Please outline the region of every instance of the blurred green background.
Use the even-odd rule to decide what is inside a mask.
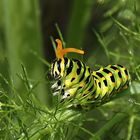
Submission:
[[[140,0],[94,0],[77,0],[73,1],[67,0],[62,0],[58,1],[54,0],[36,0],[32,1],[26,0],[1,0],[0,3],[0,139],[10,140],[18,139],[47,140],[45,139],[56,140],[83,140],[87,139],[94,140],[120,140],[124,139],[129,140],[136,140],[140,139],[140,65],[140,11]],[[112,101],[107,104],[88,112],[82,111],[75,111],[67,109],[57,110],[58,103],[53,101],[53,99],[50,88],[52,82],[47,78],[47,73],[49,69],[49,65],[55,58],[51,37],[63,39],[65,47],[82,48],[85,52],[84,56],[73,54],[68,55],[68,57],[75,57],[82,60],[94,70],[98,69],[101,66],[105,66],[109,64],[120,64],[124,65],[129,69],[132,79],[132,83],[129,89],[125,91],[125,95],[120,93],[120,98]]]

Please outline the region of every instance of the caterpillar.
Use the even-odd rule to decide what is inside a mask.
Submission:
[[[57,39],[56,38],[57,46],[57,47],[55,51],[56,55],[56,59],[52,62],[51,66],[50,73],[54,80],[55,81],[51,87],[53,91],[53,95],[60,95],[61,101],[64,101],[68,99],[74,99],[78,102],[76,102],[76,106],[80,106],[83,108],[98,106],[110,100],[112,96],[113,96],[120,92],[120,91],[128,88],[130,79],[130,75],[127,69],[123,66],[118,64],[110,65],[107,66],[103,68],[103,67],[96,71],[92,71],[89,66],[88,66],[81,61],[76,59],[70,59],[66,57],[64,57],[64,55],[70,52],[78,53],[83,55],[85,51],[73,48],[67,48],[63,49],[61,40]]]

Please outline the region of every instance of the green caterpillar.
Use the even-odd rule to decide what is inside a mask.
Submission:
[[[62,49],[62,44],[61,42],[58,38],[56,41],[58,44],[56,51],[56,58],[51,65],[51,76],[54,78],[55,82],[52,86],[52,88],[54,91],[53,95],[56,95],[60,94],[61,100],[62,101],[73,98],[77,100],[78,101],[77,105],[79,105],[83,108],[88,107],[99,106],[99,105],[104,103],[111,99],[112,96],[116,94],[122,90],[126,89],[129,85],[130,77],[128,70],[123,66],[119,65],[109,65],[104,68],[101,68],[97,71],[91,71],[91,69],[82,62],[80,60],[74,59],[70,59],[62,56],[69,52],[74,52],[82,54],[84,54],[84,51],[73,48],[70,48]]]

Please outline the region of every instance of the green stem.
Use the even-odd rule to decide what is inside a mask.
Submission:
[[[77,1],[73,1],[72,13],[70,19],[68,27],[67,35],[67,39],[66,43],[67,42],[66,46],[69,47],[79,48],[79,50],[82,46],[83,40],[87,26],[89,22],[92,12],[91,13],[94,1],[92,0],[75,0]]]
[[[133,114],[129,120],[129,125],[127,135],[128,133],[126,140],[131,140],[131,137],[133,132],[132,132],[135,119],[135,116]]]
[[[5,29],[7,54],[10,70],[10,77],[12,77],[12,79],[16,88],[23,90],[23,85],[21,81],[16,75],[18,73],[22,73],[21,65],[19,64],[23,63],[27,69],[28,73],[29,74],[31,78],[33,78],[38,81],[45,81],[44,77],[43,66],[40,62],[36,57],[36,56],[31,54],[30,51],[31,50],[38,52],[39,55],[43,57],[42,43],[41,36],[41,32],[39,14],[39,5],[38,0],[30,1],[20,0],[13,0],[15,1],[7,0],[3,0],[3,4],[5,17]],[[46,97],[44,97],[44,95],[46,96],[47,94],[45,89],[45,85],[41,84],[36,88],[36,92],[39,92],[39,97],[46,102]]]
[[[98,140],[103,139],[103,138],[110,129],[116,124],[120,122],[125,118],[127,117],[127,114],[121,113],[119,113],[113,118],[99,130],[99,131],[95,133],[95,136],[90,138],[90,140]]]

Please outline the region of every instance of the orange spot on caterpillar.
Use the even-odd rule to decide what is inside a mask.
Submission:
[[[112,76],[112,73],[109,73],[109,76]]]
[[[84,54],[84,52],[85,51],[74,48],[67,48],[63,49],[62,47],[62,43],[61,40],[57,39],[56,38],[57,46],[56,50],[55,54],[56,52],[56,57],[59,58],[63,58],[65,54],[69,53],[70,52],[79,53],[80,54]]]

